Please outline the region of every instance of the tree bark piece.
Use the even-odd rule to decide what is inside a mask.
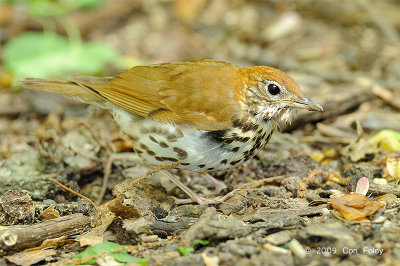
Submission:
[[[397,196],[398,198],[400,195],[400,188],[396,185],[389,184],[385,185],[380,185],[371,183],[369,188],[368,193],[372,193],[378,195],[382,195],[386,194],[391,193]]]

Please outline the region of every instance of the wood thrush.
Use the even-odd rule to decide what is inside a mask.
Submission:
[[[303,96],[299,87],[292,77],[277,69],[266,66],[240,67],[226,62],[209,60],[195,60],[185,62],[169,63],[147,66],[136,66],[113,77],[103,77],[73,76],[70,81],[63,81],[27,78],[19,86],[31,89],[53,92],[73,96],[80,100],[110,110],[125,136],[131,140],[135,152],[148,164],[155,166],[176,164],[176,168],[199,172],[221,189],[223,185],[205,172],[227,169],[250,159],[268,142],[278,124],[290,122],[298,109],[306,109],[312,111],[323,111],[322,106]],[[172,174],[165,170],[171,180],[187,193],[191,199],[201,204],[216,202],[199,196],[182,183]]]

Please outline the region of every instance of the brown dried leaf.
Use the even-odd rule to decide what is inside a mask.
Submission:
[[[385,206],[383,203],[375,201],[369,201],[365,195],[357,194],[348,194],[338,199],[330,199],[330,205],[342,215],[346,220],[351,221],[364,221],[368,217],[372,215],[379,209]]]
[[[391,154],[388,158],[386,162],[386,165],[388,173],[398,181],[400,178],[400,153],[394,153],[396,154]]]
[[[59,211],[55,209],[53,204],[52,204],[41,213],[38,217],[39,220],[41,221],[45,221],[53,219],[61,217],[60,216]]]
[[[77,241],[73,240],[73,239],[66,240],[67,236],[62,236],[57,238],[52,239],[48,239],[44,240],[40,246],[32,248],[25,250],[26,251],[42,250],[50,247],[55,248],[63,246]]]
[[[56,255],[56,251],[51,249],[48,249],[44,250],[26,251],[7,256],[4,257],[9,261],[18,265],[30,265],[35,264],[41,261],[46,259],[50,259],[50,257]]]
[[[382,195],[376,198],[376,200],[382,202],[386,204],[393,204],[398,202],[399,200],[396,195],[395,195],[392,193],[389,193]]]
[[[78,239],[81,247],[85,246],[89,246],[103,243],[104,239],[103,233],[104,235],[104,233],[112,222],[113,222],[116,215],[113,213],[108,209],[106,203],[105,205],[99,206],[99,215],[100,215],[98,220],[100,223],[88,233],[79,237]]]
[[[103,235],[99,236],[93,235],[86,235],[79,239],[80,245],[82,247],[87,246],[91,246],[103,243],[104,239]]]

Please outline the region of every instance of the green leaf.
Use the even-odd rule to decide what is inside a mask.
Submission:
[[[104,44],[95,42],[81,43],[70,43],[65,37],[51,33],[31,32],[26,32],[5,43],[3,58],[5,70],[9,71],[15,76],[15,80],[25,77],[48,78],[60,78],[73,74],[86,75],[101,74],[108,62],[117,66],[122,65],[121,56],[113,49]]]
[[[69,10],[67,9],[59,3],[46,0],[37,0],[35,1],[28,1],[30,13],[35,16],[48,17],[57,17],[65,15]]]
[[[142,266],[148,265],[149,261],[149,259],[145,258],[138,258],[134,257],[134,262],[136,262],[137,264],[144,265]]]
[[[104,242],[104,243],[88,247],[82,252],[75,255],[74,258],[78,258],[84,261],[86,258],[95,257],[82,264],[94,264],[96,261],[96,257],[100,254],[105,252],[109,256],[113,258],[118,262],[127,263],[133,261],[141,265],[148,265],[148,259],[141,258],[137,258],[130,255],[128,253],[125,246],[121,245],[111,242]]]
[[[102,4],[104,2],[101,0],[82,0],[78,1],[74,0],[68,0],[70,1],[74,1],[76,3],[77,1],[78,5],[77,8],[80,9],[90,9],[98,6]]]
[[[369,138],[368,143],[374,145],[375,145],[381,149],[388,151],[400,152],[400,132],[398,132],[393,130],[383,129],[385,130],[381,130]]]
[[[194,240],[192,244],[192,248],[193,247],[197,244],[199,244],[205,246],[209,244],[210,242],[210,240]]]
[[[124,263],[132,262],[133,261],[141,265],[147,265],[148,263],[148,259],[142,258],[137,258],[130,255],[126,252],[120,252],[116,253],[108,254],[108,255],[116,260],[116,261]]]
[[[194,252],[194,248],[192,247],[185,247],[187,248],[179,246],[177,247],[178,251],[183,255],[181,256],[188,256],[192,253]]]
[[[28,5],[30,13],[35,16],[46,17],[59,17],[65,15],[70,12],[79,9],[89,9],[98,6],[104,2],[101,0],[60,0],[56,1],[46,0],[35,0],[33,1],[31,0],[26,2]]]

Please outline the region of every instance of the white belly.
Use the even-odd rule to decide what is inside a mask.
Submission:
[[[264,138],[257,141],[264,142],[254,148],[256,136],[254,131],[245,132],[248,140],[244,143],[239,141],[234,141],[227,144],[216,140],[212,132],[208,131],[198,130],[192,127],[176,125],[171,123],[162,123],[156,120],[141,117],[118,108],[113,108],[112,112],[116,121],[120,126],[122,131],[132,142],[133,148],[144,161],[149,164],[158,166],[172,164],[179,161],[180,165],[176,168],[194,171],[209,171],[224,170],[229,168],[244,161],[244,152],[251,153],[246,159],[251,158],[258,149],[262,148],[269,138],[269,132],[276,127],[272,121],[259,126],[259,128],[263,130],[261,134],[265,133]],[[239,129],[234,129],[231,133],[237,131],[244,135]]]

